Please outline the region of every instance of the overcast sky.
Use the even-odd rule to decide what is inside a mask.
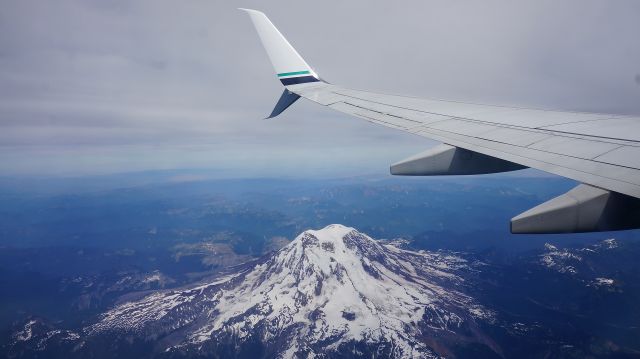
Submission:
[[[1,0],[0,7],[0,175],[75,175],[180,168],[212,168],[233,176],[286,174],[291,175],[387,173],[389,164],[432,146],[435,142],[370,124],[301,100],[275,120],[262,120],[271,110],[282,90],[247,15],[236,7],[256,8],[265,12],[303,56],[328,81],[345,86],[382,92],[510,105],[640,115],[640,1],[449,1],[203,1],[59,0],[55,1]]]

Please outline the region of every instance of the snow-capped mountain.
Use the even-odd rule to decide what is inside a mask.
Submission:
[[[138,300],[121,304],[104,314],[100,321],[85,330],[87,338],[112,334],[147,339],[158,339],[156,350],[166,353],[214,352],[223,357],[225,352],[237,355],[243,346],[258,347],[262,356],[287,358],[320,356],[348,352],[355,356],[376,353],[385,357],[436,357],[448,353],[444,338],[455,333],[457,340],[483,341],[477,333],[477,323],[491,320],[492,314],[464,293],[465,283],[459,273],[474,270],[464,259],[450,254],[406,251],[391,245],[383,245],[350,227],[331,225],[323,229],[306,231],[281,250],[253,265],[208,283],[177,291],[158,292]],[[438,337],[437,349],[431,340]]]
[[[144,289],[127,293],[111,309],[81,324],[32,315],[14,325],[3,349],[8,358],[46,357],[51,358],[169,358],[192,357],[232,358],[452,358],[509,357],[526,358],[553,357],[637,357],[637,318],[631,316],[640,295],[637,283],[639,245],[610,239],[583,247],[567,247],[548,244],[542,249],[498,262],[490,252],[485,257],[470,253],[409,251],[413,245],[406,241],[376,241],[353,229],[338,225],[333,225],[317,231],[306,231],[279,251],[234,268],[209,280],[177,289]],[[621,334],[601,335],[609,329],[600,324],[614,322]],[[144,282],[157,281],[157,272],[136,276]]]

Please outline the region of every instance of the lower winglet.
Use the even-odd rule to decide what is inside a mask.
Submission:
[[[283,112],[296,101],[301,97],[293,92],[291,92],[287,89],[285,89],[277,103],[271,114],[266,119],[274,118]]]

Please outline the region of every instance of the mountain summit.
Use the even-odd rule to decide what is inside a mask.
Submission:
[[[458,273],[472,269],[464,259],[450,254],[406,251],[389,244],[382,244],[351,228],[340,225],[331,225],[319,230],[306,230],[281,250],[231,274],[192,288],[154,293],[138,300],[121,304],[103,315],[99,322],[84,330],[87,340],[99,337],[134,338],[141,341],[154,340],[157,351],[174,357],[184,354],[207,353],[227,357],[279,357],[284,358],[340,355],[356,357],[378,355],[385,357],[437,357],[447,353],[446,338],[455,333],[457,340],[479,341],[477,323],[491,318],[491,313],[475,303],[474,299],[464,293],[464,282]]]

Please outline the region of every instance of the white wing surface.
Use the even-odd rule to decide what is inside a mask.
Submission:
[[[583,184],[566,194],[551,200],[514,218],[511,222],[511,230],[516,233],[540,233],[579,232],[636,228],[640,226],[640,126],[640,118],[602,114],[553,111],[414,98],[356,90],[327,83],[320,79],[262,12],[248,10],[280,79],[286,89],[272,116],[276,116],[300,97],[371,122],[412,133],[442,142],[442,145],[391,166],[391,173],[399,175],[433,175],[493,173],[531,167],[578,181]]]

